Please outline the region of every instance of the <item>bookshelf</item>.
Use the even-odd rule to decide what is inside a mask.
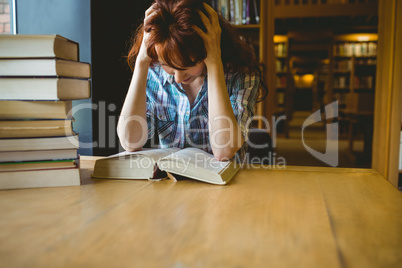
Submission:
[[[212,8],[217,11],[228,21],[234,25],[244,28],[252,28],[260,23],[261,13],[261,0],[211,0],[210,3]]]
[[[274,38],[275,67],[275,80],[276,90],[274,95],[275,103],[275,115],[281,115],[286,114],[286,109],[285,104],[288,103],[287,98],[288,100],[287,88],[289,84],[289,54],[288,52],[289,44],[287,36],[283,35],[275,35]]]
[[[275,0],[275,16],[279,18],[299,18],[314,17],[337,16],[358,16],[373,15],[377,14],[378,4],[378,0]]]
[[[229,3],[229,15],[221,10],[220,1],[212,1],[212,6],[228,19],[248,44],[253,47],[256,55],[269,69],[271,69],[268,65],[266,58],[267,50],[267,38],[269,30],[267,22],[268,14],[266,14],[267,6],[272,4],[264,1],[256,0],[252,0],[248,1],[244,0],[231,0],[229,1],[225,1]],[[269,91],[270,89],[269,95],[264,102],[257,103],[255,110],[255,118],[253,122],[253,127],[263,128],[267,128],[264,118],[266,112],[264,106],[268,98],[271,98],[271,88],[268,84]],[[248,9],[249,11],[250,21],[244,20],[243,6],[247,3],[251,4]],[[267,73],[264,73],[266,82],[269,79]],[[236,11],[238,6],[241,6],[241,12]]]
[[[279,0],[273,1],[256,1],[259,8],[258,11],[260,19],[258,24],[255,20],[250,20],[250,24],[237,23],[239,20],[231,21],[237,29],[255,49],[256,53],[267,68],[265,75],[269,90],[269,96],[263,103],[259,103],[256,108],[256,114],[266,118],[271,122],[274,115],[277,119],[278,114],[285,114],[285,109],[284,104],[288,104],[289,96],[286,96],[285,88],[289,88],[291,84],[289,65],[289,55],[283,56],[275,55],[275,43],[279,43],[278,38],[283,38],[288,39],[283,42],[288,44],[285,50],[289,50],[289,41],[288,36],[274,37],[275,27],[275,19],[279,19],[336,16],[353,15],[358,14],[368,16],[372,16],[377,14],[377,1],[372,0],[339,2],[318,0],[305,1]],[[334,56],[331,50],[329,58],[324,65],[327,66],[324,72],[319,71],[314,74],[315,78],[313,88],[313,101],[316,106],[322,98],[325,104],[334,99],[340,99],[345,109],[347,103],[350,103],[349,108],[354,107],[364,108],[364,105],[370,103],[363,100],[371,97],[367,94],[361,94],[369,92],[359,92],[360,99],[355,96],[362,88],[355,91],[351,90],[354,83],[363,81],[363,84],[370,84],[370,78],[366,78],[362,75],[358,76],[355,81],[354,75],[355,67],[352,67],[352,71],[348,72],[333,74]],[[337,55],[337,60],[342,64],[347,64],[346,61],[354,57],[343,57],[344,63],[341,62],[341,57]],[[344,87],[333,88],[334,78],[336,79],[337,83]],[[348,42],[352,42],[347,40],[335,39],[337,43]],[[260,122],[257,123],[258,127],[262,128],[265,126]],[[282,66],[288,66],[288,71],[283,71]],[[353,62],[348,64],[354,65],[356,61],[356,56]],[[229,4],[238,2],[237,1],[227,1]],[[357,101],[359,105],[355,106],[351,105]],[[357,39],[354,42],[365,42]],[[284,77],[288,75],[287,79],[280,77]],[[374,77],[372,83],[375,84]],[[254,4],[253,0],[249,3]],[[364,109],[369,110],[368,106]],[[303,8],[303,12],[299,11]],[[285,87],[283,83],[287,83]]]
[[[333,43],[333,47],[330,72],[331,80],[330,84],[331,100],[339,100],[339,121],[341,124],[341,131],[340,135],[348,138],[349,144],[349,151],[356,162],[370,162],[373,126],[374,103],[377,56],[377,48],[378,34],[371,34],[364,33],[360,34],[347,34],[334,36]],[[364,144],[362,153],[357,154],[354,147],[355,140],[363,140]]]
[[[317,72],[314,73],[313,97],[313,111],[315,111],[322,107],[323,104],[327,102],[328,96],[328,88],[329,70],[330,60],[331,59],[327,58],[319,61],[318,68]]]
[[[333,100],[339,100],[340,104],[340,111],[347,113],[363,113],[373,112],[374,108],[375,77],[376,71],[376,55],[378,34],[350,34],[346,35],[334,36],[332,58],[331,62],[332,64],[331,73],[332,77],[331,90]]]

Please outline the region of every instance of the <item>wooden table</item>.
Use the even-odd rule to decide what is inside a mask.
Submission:
[[[0,191],[0,267],[365,267],[397,267],[402,264],[402,194],[374,170],[300,167],[288,167],[284,171],[261,168],[240,170],[228,186],[217,186],[191,180],[175,182],[169,180],[160,182],[93,179],[89,177],[95,158],[82,156],[82,186]]]

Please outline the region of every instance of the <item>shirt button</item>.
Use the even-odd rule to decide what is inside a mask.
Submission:
[[[191,113],[187,111],[186,114],[187,116]]]

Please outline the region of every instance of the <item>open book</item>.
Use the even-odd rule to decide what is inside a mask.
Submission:
[[[166,176],[173,179],[182,176],[209,183],[224,185],[236,174],[240,167],[235,161],[217,161],[214,156],[199,149],[193,148],[180,149],[176,148],[167,148],[165,149],[154,149],[128,153],[128,152],[96,160],[93,177],[98,178],[121,179],[157,179],[165,176],[160,174],[166,171]]]

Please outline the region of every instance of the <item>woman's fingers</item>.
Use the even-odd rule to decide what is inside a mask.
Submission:
[[[218,14],[208,5],[205,2],[204,5],[209,16],[208,18],[202,11],[198,10],[199,15],[205,27],[206,27],[207,33],[215,32],[219,33],[220,31],[220,27]]]
[[[156,14],[155,12],[154,5],[156,4],[153,5],[149,8],[146,10],[145,15],[144,22],[144,26],[148,24],[146,23]]]
[[[207,37],[206,33],[197,26],[195,25],[192,26],[192,27],[195,32],[205,41],[206,37]]]
[[[217,12],[210,6],[206,3],[204,1],[203,5],[204,3],[204,8],[205,8],[209,16],[210,23],[213,25],[216,25],[216,23],[219,23],[219,20]]]
[[[203,23],[207,30],[209,30],[211,27],[211,23],[209,19],[202,11],[198,10],[198,12]]]
[[[149,16],[154,10],[154,6],[156,4],[151,5],[145,12],[145,18]]]
[[[148,8],[145,12],[144,25],[146,25],[148,20],[156,13],[154,13],[155,11],[154,6],[155,4],[152,5],[152,6]]]

